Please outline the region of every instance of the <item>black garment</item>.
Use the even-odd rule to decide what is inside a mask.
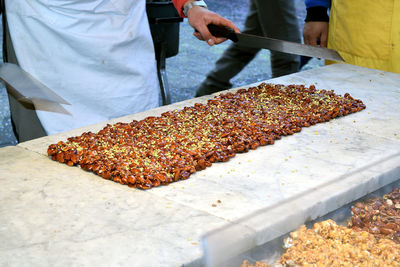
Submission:
[[[307,22],[314,21],[325,22],[329,22],[328,10],[326,7],[320,6],[317,6],[313,7],[307,8],[307,14],[305,20]]]
[[[18,142],[22,142],[41,137],[47,135],[38,118],[33,104],[22,103],[17,101],[11,94],[8,94],[10,109],[11,119],[13,130]],[[1,9],[3,17],[3,56],[4,62],[18,64],[18,61],[14,51],[12,42],[8,27],[6,14],[4,0],[1,0]]]

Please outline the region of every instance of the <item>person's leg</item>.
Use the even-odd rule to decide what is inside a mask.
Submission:
[[[47,135],[41,124],[37,116],[35,111],[35,107],[31,104],[23,104],[19,102],[10,94],[8,94],[10,108],[11,120],[14,132],[18,142],[23,142],[29,140]],[[7,62],[11,63],[18,64],[18,62],[14,51],[7,24],[5,22],[4,29],[4,47],[5,49],[4,58]],[[4,22],[7,20],[3,20],[3,24]]]
[[[301,38],[296,12],[294,0],[255,0],[258,12],[259,22],[266,37],[284,40],[301,43]],[[272,77],[276,77],[296,72],[299,70],[300,62],[300,56],[273,51],[271,51],[271,57]]]
[[[20,142],[28,141],[40,137],[46,136],[46,133],[41,124],[37,116],[33,104],[28,104],[26,105],[19,102],[10,94],[8,94],[9,101],[10,107],[11,119],[13,127],[14,133],[19,143]]]
[[[216,63],[215,68],[208,74],[206,78],[197,89],[196,96],[201,96],[210,94],[231,88],[232,86],[230,79],[237,75],[256,55],[260,49],[245,47],[232,43],[225,51]],[[246,18],[244,29],[242,32],[245,33],[257,35],[262,35],[262,30],[259,24],[258,14],[254,0],[251,0],[250,6],[250,10]]]

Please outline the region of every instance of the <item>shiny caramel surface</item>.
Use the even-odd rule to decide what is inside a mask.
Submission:
[[[317,90],[315,86],[293,85],[285,86],[262,83],[256,87],[238,90],[234,93],[227,93],[216,96],[205,104],[196,103],[195,105],[178,110],[168,111],[157,117],[148,117],[142,120],[108,125],[97,133],[85,132],[80,136],[68,138],[68,141],[50,145],[47,152],[52,159],[72,166],[77,165],[86,170],[91,171],[104,178],[134,187],[146,189],[189,178],[191,174],[211,166],[215,162],[224,162],[240,153],[262,146],[273,143],[282,136],[290,135],[300,131],[302,127],[308,127],[317,123],[325,122],[337,117],[363,110],[365,106],[361,100],[354,99],[347,92],[343,97],[331,91]]]

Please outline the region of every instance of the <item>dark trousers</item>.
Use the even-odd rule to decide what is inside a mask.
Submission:
[[[37,116],[34,105],[25,103],[18,102],[12,95],[8,93],[12,126],[13,126],[13,130],[18,142],[22,142],[37,138],[39,137],[46,136],[46,133],[41,123]],[[5,62],[13,63],[18,65],[18,61],[15,54],[13,47],[12,40],[11,40],[5,13],[3,8],[3,27],[4,31],[3,44],[3,57]],[[4,8],[4,3],[2,3],[2,7]]]
[[[247,16],[243,33],[268,37],[296,42],[301,43],[301,38],[298,23],[295,12],[296,12],[294,0],[250,0],[250,10]],[[198,89],[196,96],[206,95],[231,88],[230,79],[237,75],[256,55],[261,49],[246,47],[233,43],[229,47],[217,61],[215,67],[207,76]],[[300,60],[299,56],[279,52],[271,51],[271,57],[272,77],[277,77],[293,73],[299,71]]]

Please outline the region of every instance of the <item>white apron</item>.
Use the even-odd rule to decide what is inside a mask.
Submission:
[[[38,110],[36,112],[44,128],[49,135],[153,108],[159,105],[159,89],[157,79],[154,50],[145,9],[145,0],[6,0],[6,9],[10,32],[18,62],[22,68],[73,105],[63,105],[70,115]]]

